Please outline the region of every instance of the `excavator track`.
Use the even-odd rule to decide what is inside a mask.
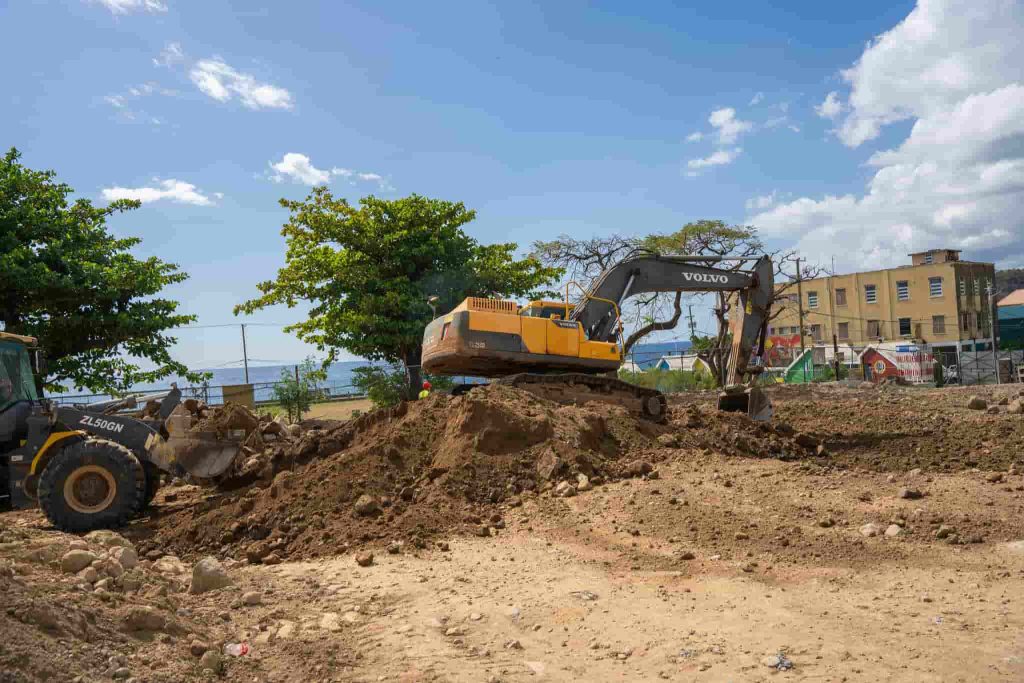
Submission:
[[[520,373],[495,379],[494,382],[514,386],[546,399],[565,404],[572,405],[595,401],[626,407],[630,412],[645,419],[660,423],[667,421],[668,409],[666,397],[657,390],[637,386],[612,377],[581,373],[554,373],[548,374]]]

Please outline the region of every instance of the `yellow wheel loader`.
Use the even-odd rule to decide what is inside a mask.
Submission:
[[[753,384],[760,370],[773,291],[773,266],[768,255],[757,259],[751,269],[725,270],[707,264],[733,259],[700,256],[668,257],[650,255],[624,260],[602,273],[574,304],[569,302],[569,286],[564,301],[535,301],[522,306],[513,301],[468,297],[452,311],[431,321],[424,332],[421,367],[430,374],[480,376],[520,387],[541,396],[565,403],[600,401],[627,406],[632,412],[657,422],[667,418],[667,404],[662,392],[625,383],[614,375],[624,362],[620,308],[629,296],[653,292],[727,292],[733,294],[729,316],[732,344],[726,368],[726,385],[718,401],[719,410],[745,412],[755,420],[769,420],[773,411],[765,394]]]
[[[192,431],[192,417],[183,408],[177,411],[182,393],[175,387],[165,394],[145,397],[160,402],[157,415],[140,419],[116,414],[122,410],[136,407],[138,396],[83,406],[57,406],[37,395],[34,373],[41,373],[42,357],[34,338],[0,332],[0,512],[39,506],[54,526],[69,533],[121,526],[144,509],[155,496],[162,474],[191,475],[199,479],[212,479],[227,470],[240,450],[242,433],[226,434]]]

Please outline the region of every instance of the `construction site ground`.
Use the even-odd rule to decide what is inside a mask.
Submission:
[[[559,406],[503,386],[456,398],[437,395],[420,403],[343,422],[318,421],[299,443],[276,449],[228,490],[181,484],[162,488],[150,514],[122,532],[141,557],[133,583],[97,592],[60,570],[60,558],[77,538],[53,531],[35,511],[0,515],[0,681],[205,681],[1024,681],[1024,415],[1013,412],[1017,386],[931,389],[822,386],[773,389],[776,416],[770,428],[714,412],[712,392],[673,396],[667,425],[643,423],[608,405]],[[197,594],[187,591],[193,565],[206,555],[220,559],[232,585]],[[202,659],[197,654],[244,642],[249,654]],[[145,629],[129,612],[146,607],[161,615]],[[993,411],[968,409],[970,395],[983,396]]]

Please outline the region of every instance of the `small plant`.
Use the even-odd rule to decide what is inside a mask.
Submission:
[[[285,412],[290,422],[298,422],[304,413],[308,411],[316,398],[321,395],[320,382],[326,381],[326,371],[318,367],[313,358],[307,358],[296,370],[282,369],[281,380],[272,388],[275,398]]]
[[[366,366],[353,369],[353,375],[352,384],[369,398],[375,407],[390,407],[396,405],[402,401],[406,395],[408,379],[405,370],[399,364],[389,366]],[[435,376],[429,375],[424,378],[431,383],[433,392],[450,390],[454,384],[453,378],[444,376]]]

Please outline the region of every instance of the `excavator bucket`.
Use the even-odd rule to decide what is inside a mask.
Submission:
[[[741,385],[733,385],[726,388],[719,396],[718,410],[728,412],[744,412],[752,419],[756,421],[767,421],[771,419],[773,412],[770,401],[765,393],[757,387],[748,387]]]

